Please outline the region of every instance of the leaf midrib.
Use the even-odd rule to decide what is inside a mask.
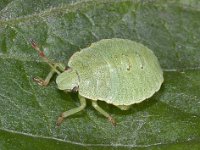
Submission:
[[[34,135],[26,133],[23,133],[11,130],[3,129],[0,128],[0,132],[5,132],[16,135],[16,134],[18,135],[25,136],[31,138],[43,139],[48,140],[53,140],[59,142],[65,143],[66,144],[70,144],[82,146],[87,147],[85,146],[90,147],[121,147],[136,148],[141,147],[139,148],[144,148],[157,146],[168,145],[172,145],[186,143],[198,143],[194,140],[187,141],[187,140],[172,142],[162,143],[158,143],[143,145],[124,144],[111,144],[113,145],[107,144],[97,144],[83,143],[67,140],[65,140],[53,137],[52,139],[52,137],[44,136]]]

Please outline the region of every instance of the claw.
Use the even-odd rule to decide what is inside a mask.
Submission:
[[[32,47],[35,49],[37,46],[36,42],[34,40],[30,40]]]
[[[42,79],[38,77],[34,77],[33,79],[38,85],[43,86],[47,86],[45,85],[49,84]]]
[[[113,124],[111,125],[116,126],[116,123],[115,119],[110,116],[109,115],[108,120]]]
[[[64,119],[64,116],[63,118],[62,113],[60,117],[59,116],[56,122],[56,125],[59,126],[60,126]]]

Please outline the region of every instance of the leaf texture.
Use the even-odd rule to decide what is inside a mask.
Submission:
[[[0,2],[0,118],[0,149],[67,149],[75,149],[79,148],[86,149],[186,149],[200,149],[200,143],[200,47],[200,4],[198,0],[183,1],[167,0],[154,0],[150,1],[128,0],[57,0],[59,1],[47,0],[42,1],[36,0],[8,0]],[[45,77],[50,69],[38,56],[29,43],[30,39],[34,39],[40,46],[48,57],[57,62],[61,62],[66,64],[73,53],[88,46],[92,43],[106,38],[123,38],[133,40],[141,43],[153,50],[155,54],[158,58],[163,69],[165,81],[160,90],[151,98],[139,104],[133,105],[129,111],[122,111],[111,105],[101,102],[99,104],[117,120],[117,126],[113,127],[107,120],[92,108],[88,100],[88,106],[83,112],[70,117],[64,121],[60,128],[56,128],[55,122],[60,113],[80,105],[76,94],[66,94],[56,88],[55,80],[51,82],[48,87],[40,87],[31,79],[36,76]]]

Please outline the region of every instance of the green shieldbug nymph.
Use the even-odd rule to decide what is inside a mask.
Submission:
[[[35,78],[35,81],[41,85],[47,85],[54,73],[58,74],[56,81],[59,89],[70,92],[71,91],[78,91],[81,105],[78,107],[62,113],[57,121],[57,125],[60,125],[63,119],[84,109],[86,105],[86,98],[92,100],[92,106],[103,115],[108,118],[111,123],[115,125],[115,120],[97,104],[97,100],[104,101],[107,103],[112,104],[123,110],[127,110],[132,104],[139,103],[152,96],[155,92],[159,90],[164,79],[162,70],[156,57],[150,49],[139,43],[130,40],[113,38],[114,39],[104,39],[94,43],[91,46],[73,54],[68,63],[68,70],[64,65],[51,62],[38,47],[35,42],[32,42],[32,47],[38,51],[40,55],[52,68],[45,80],[39,78]]]

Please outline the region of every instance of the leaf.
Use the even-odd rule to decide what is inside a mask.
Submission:
[[[200,149],[200,78],[200,53],[199,49],[200,41],[200,4],[198,0],[183,1],[167,0],[142,1],[126,0],[100,0],[54,1],[48,0],[42,1],[20,0],[0,1],[0,78],[0,149],[79,149],[77,148],[87,149]],[[50,68],[40,59],[35,51],[31,47],[29,41],[33,39],[43,48],[46,55],[55,61],[64,63],[66,64],[73,53],[101,39],[114,37],[125,38],[140,42],[147,46],[154,51],[159,60],[164,72],[165,81],[160,90],[151,98],[139,104],[133,105],[129,111],[122,111],[111,105],[101,102],[99,104],[117,120],[117,126],[113,127],[107,120],[92,108],[88,99],[88,106],[84,111],[66,119],[58,129],[55,125],[55,122],[60,113],[80,105],[76,94],[66,94],[56,88],[55,80],[51,82],[48,87],[41,87],[34,83],[32,77],[39,76],[45,78]]]

